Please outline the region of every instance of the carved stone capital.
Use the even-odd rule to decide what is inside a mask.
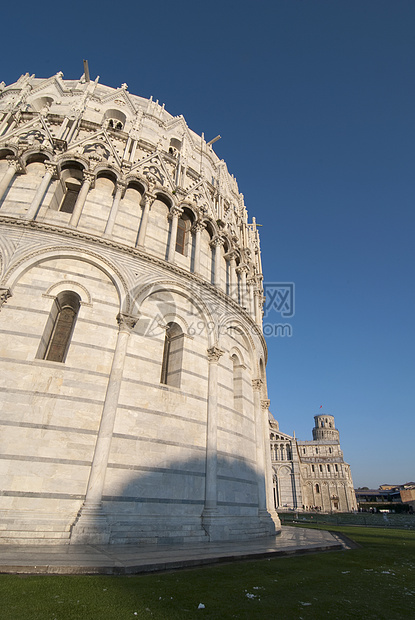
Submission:
[[[0,287],[0,311],[2,306],[2,305],[7,302],[7,301],[12,295],[10,289],[4,287]]]
[[[222,355],[225,354],[223,353],[225,352],[215,345],[214,346],[210,348],[207,350],[209,363],[210,362],[212,362],[217,363]]]
[[[19,161],[16,157],[12,156],[7,156],[6,159],[8,162],[8,164],[9,168],[13,168],[15,172],[20,172],[22,171],[22,167]]]
[[[268,399],[262,399],[261,402],[261,408],[264,410],[268,410],[270,405],[270,400]]]
[[[211,240],[210,245],[212,247],[224,246],[224,240],[222,237],[216,236]]]
[[[254,391],[261,391],[263,384],[263,383],[262,379],[256,379],[252,380],[252,386]]]
[[[191,231],[195,234],[199,232],[202,232],[206,227],[206,225],[204,223],[200,222],[196,222],[192,227]]]
[[[46,162],[44,163],[46,171],[50,173],[51,174],[53,178],[58,178],[58,169],[56,164],[51,162]]]
[[[249,270],[247,265],[245,264],[241,264],[236,268],[236,272],[241,275],[241,274],[248,273]]]
[[[168,218],[171,219],[174,217],[181,217],[179,216],[183,213],[183,209],[177,206],[173,206],[170,211],[168,215]]]
[[[236,251],[232,250],[233,251],[228,252],[224,257],[227,261],[235,261],[238,255]]]
[[[89,182],[92,189],[94,187],[95,183],[95,176],[92,172],[86,171],[84,171],[83,174],[83,178],[84,182]]]
[[[156,196],[150,193],[145,193],[142,200],[143,206],[149,209],[147,210],[150,210],[152,205],[156,198]]]
[[[119,326],[119,330],[121,331],[125,331],[130,332],[135,326],[139,318],[138,316],[134,316],[124,313],[119,313],[116,318]]]
[[[123,195],[124,195],[127,188],[127,183],[125,180],[121,180],[119,178],[116,182],[116,186],[115,191],[120,190],[121,190],[122,194]]]

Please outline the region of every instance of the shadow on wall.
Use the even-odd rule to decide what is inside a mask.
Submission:
[[[103,509],[107,523],[102,518],[86,523],[81,512],[77,525],[77,536],[81,532],[96,532],[105,527],[111,544],[132,543],[157,543],[162,544],[206,541],[217,537],[224,540],[260,535],[263,528],[258,519],[258,478],[253,466],[242,458],[218,458],[217,469],[217,505],[215,527],[215,534],[208,535],[202,514],[205,506],[205,457],[188,460],[166,461],[157,467],[120,465],[113,462],[108,464],[103,501]]]

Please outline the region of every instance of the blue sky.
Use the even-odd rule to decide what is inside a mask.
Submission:
[[[10,84],[26,71],[45,78],[62,69],[67,80],[81,77],[83,57],[88,59],[91,77],[116,88],[126,81],[132,93],[161,100],[172,115],[183,114],[189,126],[208,140],[220,133],[223,138],[213,147],[236,177],[250,214],[264,226],[260,229],[265,281],[296,283],[296,315],[288,320],[273,312],[266,321],[291,323],[292,338],[268,338],[269,360],[267,371],[271,409],[282,430],[310,440],[314,415],[322,411],[335,415],[346,460],[351,464],[355,486],[401,483],[415,479],[414,282],[415,3],[411,0],[279,0],[191,2],[187,0],[148,2],[71,1],[70,5],[47,1],[41,3],[23,2],[3,9],[3,62],[1,79]]]

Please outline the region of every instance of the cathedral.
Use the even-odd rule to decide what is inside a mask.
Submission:
[[[344,461],[343,453],[340,447],[339,431],[335,427],[334,416],[321,413],[314,416],[315,424],[312,432],[313,440],[299,440],[280,431],[278,422],[269,414],[271,454],[273,472],[274,502],[278,511],[312,511],[328,513],[345,512],[353,512],[358,508],[349,464]]]
[[[281,529],[274,501],[266,375],[267,350],[262,330],[263,287],[259,237],[254,218],[251,222],[236,181],[209,142],[188,128],[183,116],[172,116],[159,102],[131,94],[126,83],[115,89],[90,78],[87,70],[79,80],[65,79],[61,72],[46,79],[24,74],[13,85],[0,84],[0,402],[1,447],[0,542],[21,544],[122,543],[174,543],[247,539],[273,535]]]

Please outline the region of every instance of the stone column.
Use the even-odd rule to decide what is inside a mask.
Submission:
[[[267,511],[271,517],[276,527],[280,528],[281,524],[277,513],[275,507],[273,488],[273,472],[270,441],[269,436],[270,436],[269,427],[269,409],[270,401],[267,399],[261,399],[262,427],[262,434],[264,445],[265,474],[266,478],[266,483],[265,487],[266,493],[266,505]]]
[[[62,139],[67,127],[69,120],[69,119],[66,115],[64,119],[59,130],[58,137],[60,139]]]
[[[84,172],[84,180],[78,195],[70,221],[68,225],[75,227],[77,226],[82,213],[83,208],[89,191],[94,182],[95,178],[93,174],[88,172]]]
[[[130,162],[134,162],[135,154],[136,154],[137,144],[137,139],[134,139],[129,159]]]
[[[1,287],[0,288],[0,310],[1,312],[1,308],[7,301],[12,295],[12,294],[9,288]]]
[[[145,244],[145,240],[148,221],[149,213],[152,205],[156,197],[150,194],[146,194],[144,197],[144,204],[137,241],[136,246],[144,249]]]
[[[102,511],[102,498],[108,461],[122,380],[125,358],[130,334],[139,318],[121,313],[116,317],[119,325],[119,330],[111,369],[96,443],[85,500],[77,519],[72,528],[71,543],[84,543],[107,544],[109,540],[109,529],[105,516]]]
[[[46,170],[41,182],[35,195],[23,219],[31,220],[35,220],[38,211],[44,197],[48,189],[50,182],[52,178],[56,172],[56,165],[49,162],[44,164]]]
[[[0,125],[0,135],[2,135],[7,126],[7,124],[12,115],[12,112],[8,112],[4,117]]]
[[[258,508],[260,513],[265,513],[267,510],[266,494],[265,479],[266,474],[265,463],[264,444],[261,400],[261,393],[263,382],[261,379],[256,379],[252,381],[254,401],[255,429],[256,435],[256,453],[257,471],[258,493]]]
[[[239,293],[240,293],[239,297],[240,297],[239,301],[241,306],[246,309],[247,303],[246,277],[248,269],[246,265],[242,264],[236,270],[239,275],[240,279],[240,286]]]
[[[179,217],[184,211],[179,207],[172,207],[168,217],[172,220],[171,228],[170,241],[168,251],[168,262],[174,262],[177,232],[178,222]]]
[[[217,505],[217,443],[218,389],[218,365],[220,358],[224,352],[218,346],[212,346],[208,351],[209,368],[208,373],[208,394],[207,417],[207,433],[206,456],[206,471],[204,516],[210,516],[216,511]]]
[[[124,152],[123,156],[123,160],[124,160],[128,161],[128,157],[129,150],[131,143],[131,136],[129,136],[127,140],[127,141]]]
[[[254,292],[255,317],[256,324],[257,323],[260,327],[262,324],[262,314],[263,296],[261,290],[257,289]]]
[[[8,168],[6,172],[0,182],[0,201],[1,201],[11,181],[19,168],[19,162],[15,159],[10,159],[8,163]]]
[[[248,303],[248,309],[250,314],[253,319],[255,319],[254,297],[254,291],[255,281],[252,277],[247,281]]]
[[[221,268],[222,264],[221,260],[222,258],[222,254],[221,249],[225,241],[220,237],[216,237],[211,241],[211,245],[214,249],[215,257],[214,281],[214,285],[218,287],[218,288],[222,288],[221,273]]]
[[[117,181],[115,194],[114,195],[113,201],[109,216],[104,233],[104,235],[110,236],[112,233],[116,218],[120,201],[123,194],[126,188],[126,184],[121,181]]]
[[[229,263],[229,294],[234,301],[238,301],[238,288],[236,274],[236,252],[230,252],[227,256]]]
[[[205,229],[205,225],[200,222],[196,222],[193,227],[192,230],[195,236],[195,243],[194,266],[194,272],[200,275],[200,264],[201,242],[201,232]]]

